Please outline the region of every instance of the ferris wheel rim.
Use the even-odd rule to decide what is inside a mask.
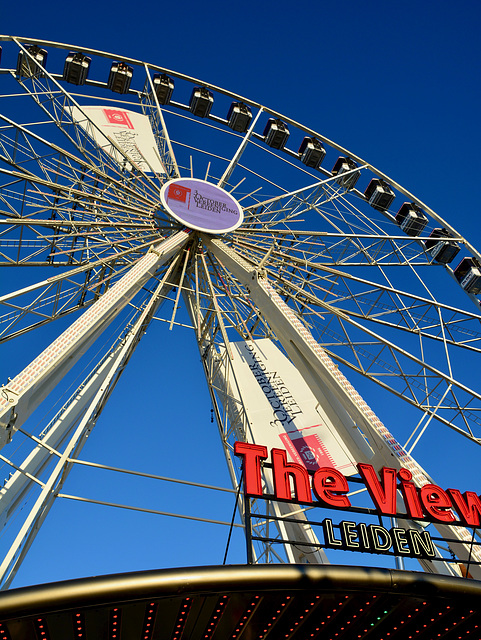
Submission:
[[[54,41],[42,40],[17,36],[0,35],[0,41],[11,41],[29,44],[39,44],[61,49],[71,49],[78,52],[86,53],[111,59],[118,59],[123,62],[169,74],[176,78],[182,79],[194,84],[199,84],[217,92],[238,100],[258,109],[273,117],[278,118],[297,128],[307,134],[317,137],[324,143],[351,158],[380,178],[385,180],[407,198],[422,208],[435,220],[456,237],[462,238],[461,234],[437,213],[412,193],[387,175],[346,148],[329,139],[323,134],[296,121],[283,113],[273,110],[255,101],[200,79],[160,66],[108,52]],[[481,252],[463,238],[463,243],[473,256],[481,261]]]

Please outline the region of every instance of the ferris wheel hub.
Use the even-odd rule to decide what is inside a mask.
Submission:
[[[237,229],[243,222],[243,210],[233,196],[220,187],[204,180],[192,178],[181,178],[170,181],[163,185],[160,195],[161,201],[168,213],[178,221],[192,229],[212,234],[225,233]]]

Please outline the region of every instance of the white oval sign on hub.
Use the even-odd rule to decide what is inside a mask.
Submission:
[[[161,189],[160,196],[162,203],[168,212],[178,221],[192,229],[214,234],[230,232],[239,227],[243,220],[243,212],[241,207],[232,196],[221,188],[203,180],[192,178],[179,178],[166,183]]]

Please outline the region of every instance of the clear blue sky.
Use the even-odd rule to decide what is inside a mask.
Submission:
[[[414,1],[399,3],[345,1],[341,3],[310,2],[210,3],[188,2],[164,3],[91,0],[75,3],[26,1],[6,4],[0,11],[2,33],[76,44],[152,62],[237,92],[270,107],[318,131],[356,153],[409,189],[458,229],[478,248],[481,244],[478,195],[481,137],[479,115],[481,108],[479,23],[481,12],[478,2]],[[184,330],[177,345],[170,343],[163,328],[152,327],[152,342],[141,344],[132,373],[126,374],[117,388],[113,406],[107,409],[85,450],[85,458],[107,462],[102,452],[108,451],[108,463],[225,486],[229,485],[215,426],[210,424],[210,402],[204,389],[194,337]],[[226,539],[226,529],[213,526],[207,530],[170,519],[141,515],[135,525],[120,512],[99,507],[93,516],[89,507],[64,501],[49,516],[14,586],[79,576],[128,570],[222,562]],[[102,482],[99,498],[111,499],[114,491],[119,501],[147,506],[157,497],[154,508],[185,513],[193,500],[200,516],[230,519],[233,500],[224,498],[219,504],[170,491],[169,487],[143,489],[112,476]],[[172,403],[159,398],[156,391],[168,383],[142,371],[147,359],[160,369],[168,359]],[[92,495],[97,476],[81,471],[69,486],[70,492]],[[236,538],[229,561],[244,561],[241,537]],[[159,425],[166,433],[158,440]],[[456,455],[465,455],[462,446]]]

